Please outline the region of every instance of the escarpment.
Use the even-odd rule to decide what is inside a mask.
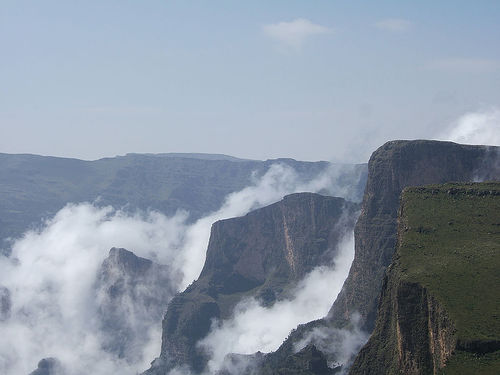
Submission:
[[[256,297],[263,306],[271,306],[277,301],[287,297],[295,285],[317,266],[330,264],[335,255],[339,241],[353,228],[358,205],[340,198],[328,197],[310,193],[297,193],[285,197],[282,201],[254,211],[242,217],[220,221],[213,224],[204,267],[199,278],[182,293],[178,294],[169,305],[163,323],[162,347],[160,356],[154,363],[148,374],[162,374],[177,366],[186,366],[196,373],[203,372],[207,362],[207,355],[195,345],[208,334],[212,320],[229,318],[238,302],[247,297]]]
[[[339,295],[333,305],[327,317],[298,327],[276,352],[266,355],[263,365],[266,373],[273,374],[283,367],[289,357],[295,354],[296,344],[316,330],[327,331],[334,329],[361,330],[368,335],[374,328],[377,309],[377,303],[386,270],[392,259],[397,240],[397,220],[400,193],[405,187],[454,181],[500,180],[500,147],[463,145],[449,142],[418,140],[416,141],[392,141],[383,145],[372,154],[368,166],[368,177],[363,200],[361,213],[355,227],[355,256],[349,274]],[[331,334],[328,349],[324,353],[332,363],[339,363],[338,346],[342,345],[339,338]],[[358,317],[357,326],[353,327],[353,316]],[[353,347],[354,356],[360,347]],[[342,364],[349,366],[350,359]],[[362,335],[358,335],[361,341]]]
[[[417,141],[394,141],[386,143],[373,153],[369,162],[369,174],[362,204],[362,211],[355,228],[355,257],[348,277],[342,290],[329,313],[329,318],[338,325],[347,324],[352,314],[357,312],[361,315],[366,331],[371,332],[374,325],[378,298],[386,267],[390,264],[396,243],[397,219],[400,192],[406,187],[449,182],[470,182],[478,179],[487,180],[500,180],[500,170],[498,160],[500,153],[500,147],[462,145],[449,142],[419,140]]]
[[[403,192],[399,219],[397,249],[392,263],[384,280],[376,324],[373,335],[358,355],[349,374],[496,374],[500,365],[500,308],[499,275],[500,256],[500,183],[480,183],[476,184],[449,184],[407,189]]]

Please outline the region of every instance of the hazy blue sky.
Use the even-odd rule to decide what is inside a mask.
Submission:
[[[434,138],[466,113],[492,110],[500,105],[500,1],[330,1],[128,1],[122,0],[42,1],[0,0],[0,152],[19,153],[23,152],[91,159],[130,152],[212,152],[252,158],[290,157],[309,160],[326,159],[365,161],[373,149],[389,139]]]

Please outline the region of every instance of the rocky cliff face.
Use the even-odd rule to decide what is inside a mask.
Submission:
[[[373,328],[376,314],[376,305],[386,267],[390,264],[396,245],[397,216],[400,192],[407,186],[416,186],[454,181],[473,181],[479,178],[486,180],[500,180],[500,170],[498,162],[500,153],[500,147],[473,146],[456,144],[451,142],[423,141],[393,141],[387,143],[374,152],[369,161],[369,173],[362,205],[362,211],[355,229],[355,257],[348,277],[341,292],[331,309],[329,318],[340,325],[346,324],[354,312],[360,312],[366,330],[370,332]]]
[[[392,141],[385,144],[373,153],[369,162],[368,178],[362,205],[362,211],[355,228],[355,257],[348,277],[342,290],[326,318],[298,327],[275,353],[268,354],[263,361],[265,374],[276,374],[286,363],[289,357],[295,355],[296,345],[315,331],[336,333],[329,336],[329,342],[323,345],[326,349],[324,353],[332,363],[338,362],[341,355],[339,348],[342,344],[342,334],[339,338],[337,329],[344,329],[357,334],[358,343],[351,348],[355,352],[363,343],[363,335],[355,331],[359,328],[366,333],[372,332],[375,321],[378,300],[386,268],[390,264],[395,249],[397,237],[397,219],[400,193],[405,187],[453,181],[500,180],[500,147],[495,147],[462,145],[448,142],[417,140],[419,141]],[[358,326],[353,326],[352,317],[359,316]],[[350,360],[344,359],[348,366]]]
[[[499,284],[498,267],[500,263],[500,234],[499,227],[500,197],[500,183],[437,186],[426,188],[410,188],[403,193],[398,233],[398,244],[394,259],[384,280],[374,333],[367,344],[358,355],[349,374],[407,374],[411,375],[430,374],[495,374],[500,364],[500,332],[498,299],[500,295],[495,285]]]
[[[142,347],[149,341],[150,329],[158,327],[168,303],[174,294],[175,276],[169,267],[156,264],[147,259],[138,257],[128,250],[120,248],[111,248],[108,257],[103,262],[97,276],[96,287],[96,296],[99,308],[98,316],[103,334],[104,348],[121,358],[125,358],[132,362],[137,361],[142,353]]]
[[[212,318],[223,319],[230,317],[236,304],[245,297],[255,296],[265,305],[272,305],[275,301],[285,298],[292,287],[316,266],[329,263],[333,257],[332,253],[339,241],[352,226],[357,206],[342,199],[307,193],[287,195],[282,201],[250,213],[243,217],[216,222],[212,227],[205,265],[198,280],[173,299],[169,306],[163,322],[162,348],[160,357],[148,373],[160,374],[175,366],[183,365],[188,366],[195,372],[202,372],[208,359],[196,346],[197,342],[208,334]]]

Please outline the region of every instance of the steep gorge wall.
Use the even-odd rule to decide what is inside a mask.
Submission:
[[[328,197],[310,193],[299,193],[287,196],[280,202],[254,211],[242,217],[216,222],[212,227],[205,265],[198,280],[173,299],[169,305],[163,323],[162,347],[160,357],[154,363],[148,374],[162,374],[177,366],[189,366],[193,372],[198,373],[204,369],[208,358],[195,344],[208,334],[212,319],[225,319],[230,317],[236,304],[245,297],[255,297],[264,305],[270,306],[277,301],[290,296],[291,289],[308,273],[317,266],[330,264],[335,255],[338,244],[347,232],[353,228],[358,205],[340,198]]]
[[[371,333],[375,322],[377,302],[386,267],[390,264],[396,243],[397,219],[400,192],[407,186],[417,186],[455,181],[473,181],[479,178],[486,180],[500,180],[500,172],[499,163],[500,147],[495,147],[462,145],[449,142],[417,140],[419,141],[392,141],[385,144],[373,153],[369,162],[369,173],[363,201],[361,214],[355,229],[355,257],[348,277],[342,290],[329,313],[329,318],[337,325],[346,325],[354,312],[360,313],[366,330]]]
[[[494,374],[500,364],[500,326],[497,321],[500,308],[498,304],[499,292],[495,287],[499,282],[500,250],[499,213],[500,207],[500,183],[478,184],[449,184],[424,188],[410,188],[404,191],[398,229],[398,244],[394,259],[384,279],[375,328],[371,338],[358,355],[350,371],[350,375],[391,374],[423,375],[428,374]],[[454,367],[447,367],[450,362]]]
[[[400,193],[406,186],[415,186],[452,181],[500,180],[500,147],[463,145],[449,142],[418,140],[416,141],[395,141],[387,142],[373,153],[368,164],[368,178],[363,200],[361,213],[355,228],[355,257],[348,276],[341,291],[327,317],[298,327],[276,352],[266,355],[263,364],[264,374],[276,374],[284,368],[291,357],[295,355],[295,345],[314,331],[328,332],[332,329],[345,328],[352,331],[352,317],[360,314],[359,324],[364,332],[371,333],[374,327],[377,310],[377,304],[386,269],[390,263],[396,246],[397,236],[397,220]],[[335,347],[341,345],[336,337],[331,337],[330,347],[323,353],[333,362],[338,361]]]

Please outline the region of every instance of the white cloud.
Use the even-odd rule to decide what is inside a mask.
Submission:
[[[314,23],[306,19],[299,18],[289,22],[281,22],[263,26],[263,30],[266,35],[285,45],[296,49],[300,49],[308,37],[315,35],[325,34],[331,32],[331,29]]]
[[[379,21],[375,23],[375,27],[382,30],[393,32],[403,32],[409,30],[413,25],[413,23],[409,21],[404,19],[392,18],[387,18],[389,19],[384,19]]]
[[[466,113],[456,121],[445,131],[438,135],[438,139],[451,141],[459,143],[470,144],[500,145],[500,111],[497,107],[489,110],[483,111]]]
[[[11,258],[0,259],[0,284],[10,290],[12,299],[10,319],[0,322],[0,374],[25,374],[35,369],[38,361],[45,357],[56,357],[64,364],[69,364],[71,369],[68,374],[92,373],[96,374],[131,373],[144,369],[159,349],[160,325],[150,327],[149,342],[141,346],[144,350],[137,363],[129,363],[103,351],[99,322],[96,318],[98,307],[94,290],[97,270],[112,246],[126,247],[143,256],[154,257],[166,263],[171,262],[175,254],[172,250],[180,240],[179,233],[185,218],[183,213],[169,219],[158,213],[131,216],[110,207],[100,208],[86,203],[77,205],[68,205],[57,213],[54,218],[46,222],[42,230],[28,232],[13,245]]]
[[[436,70],[440,70],[449,72],[460,73],[486,73],[494,71],[500,69],[500,61],[491,59],[473,58],[444,58],[442,59],[437,59],[428,63],[427,66],[429,69]]]

